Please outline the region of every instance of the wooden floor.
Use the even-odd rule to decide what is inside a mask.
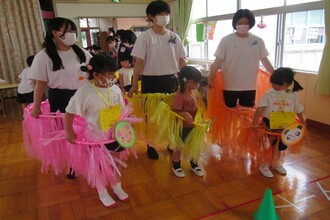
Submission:
[[[136,220],[157,219],[227,219],[253,219],[253,213],[257,211],[266,188],[272,189],[277,214],[283,220],[306,219],[330,219],[330,134],[322,129],[310,128],[311,144],[304,146],[302,154],[295,156],[287,156],[285,165],[289,173],[286,177],[275,173],[274,178],[270,179],[263,177],[258,171],[256,165],[247,160],[223,158],[219,161],[214,159],[209,162],[206,168],[207,175],[203,178],[198,177],[189,171],[188,162],[183,162],[183,168],[186,172],[186,177],[181,179],[176,177],[171,173],[169,155],[165,149],[160,150],[160,158],[156,161],[151,160],[146,157],[145,146],[141,144],[137,147],[139,159],[129,158],[128,167],[123,170],[122,186],[130,196],[129,202],[118,202],[118,206],[110,209],[103,206],[99,200],[95,189],[90,188],[84,179],[68,180],[64,174],[56,175],[52,172],[41,174],[39,162],[30,159],[26,156],[24,146],[22,142],[22,113],[19,105],[15,103],[15,99],[6,99],[7,117],[0,116],[0,219],[102,219],[132,219]]]

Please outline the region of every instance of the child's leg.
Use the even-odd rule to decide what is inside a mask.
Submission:
[[[172,163],[172,170],[174,174],[178,177],[184,177],[185,175],[185,174],[182,169],[181,166],[181,160],[180,162],[181,156],[181,152],[179,151],[173,151],[171,155]]]
[[[195,162],[192,160],[190,160],[191,170],[192,172],[193,170],[194,174],[201,177],[205,175],[202,169],[198,166],[197,162]]]
[[[117,172],[117,182],[113,188],[113,192],[116,194],[119,199],[119,200],[124,201],[128,201],[129,199],[129,197],[127,193],[122,189],[121,182],[121,177]],[[119,166],[118,169],[121,174],[121,170],[122,170],[121,166]]]
[[[104,189],[98,189],[98,191],[99,197],[104,206],[111,208],[116,206],[117,205],[115,201],[113,199],[109,194],[106,188],[102,188]]]
[[[278,172],[281,174],[286,175],[287,173],[286,169],[283,166],[284,161],[285,151],[287,148],[287,147],[281,140],[277,148],[275,148],[276,150],[273,155],[274,155],[273,162],[273,166],[276,170]]]

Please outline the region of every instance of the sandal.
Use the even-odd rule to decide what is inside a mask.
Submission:
[[[174,169],[172,166],[172,170],[174,174],[178,177],[182,178],[186,176],[185,175],[184,171],[180,168]]]
[[[193,173],[194,171],[194,174],[200,177],[204,176],[205,175],[203,171],[200,167],[196,166],[195,168],[190,167],[192,168],[190,168]]]

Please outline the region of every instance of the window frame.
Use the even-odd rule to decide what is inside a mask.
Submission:
[[[324,10],[324,0],[304,3],[291,5],[286,5],[286,0],[284,2],[284,6],[280,6],[278,7],[261,9],[257,10],[253,10],[255,17],[273,15],[277,15],[276,42],[274,42],[275,46],[275,54],[274,67],[278,67],[282,66],[283,62],[284,49],[285,27],[286,14],[306,11],[319,10]],[[220,15],[214,16],[207,16],[208,12],[206,11],[206,17],[194,19],[192,20],[192,24],[202,23],[206,23],[211,21],[228,20],[228,19],[232,20],[234,13]],[[202,59],[203,61],[210,62],[208,55],[208,40],[205,40],[205,46],[204,51],[206,59]],[[237,0],[237,10],[241,9],[241,0]],[[311,72],[311,71],[307,70],[299,69],[300,70]],[[195,61],[197,59],[191,58]],[[208,0],[206,0],[207,5]],[[318,70],[312,71],[315,72]],[[188,49],[189,51],[189,44]]]

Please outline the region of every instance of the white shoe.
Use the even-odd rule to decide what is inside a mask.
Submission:
[[[193,167],[190,168],[193,173],[194,171],[194,174],[200,177],[204,176],[205,175],[203,171],[200,167],[196,166],[198,167],[192,168]]]
[[[128,201],[129,197],[127,193],[122,189],[121,184],[122,183],[117,183],[114,187],[113,191],[121,201]]]
[[[287,174],[287,170],[282,166],[278,166],[276,169],[277,172],[283,175],[286,175]]]
[[[113,199],[109,194],[107,191],[106,187],[105,189],[101,190],[103,191],[98,191],[99,197],[99,198],[105,207],[107,207],[111,208],[117,206],[116,202]]]
[[[185,174],[183,170],[181,169],[183,168],[174,169],[172,166],[172,170],[174,174],[178,177],[182,178],[185,177]]]
[[[266,166],[260,166],[259,169],[262,174],[266,177],[271,178],[273,177],[273,175],[269,168]]]

